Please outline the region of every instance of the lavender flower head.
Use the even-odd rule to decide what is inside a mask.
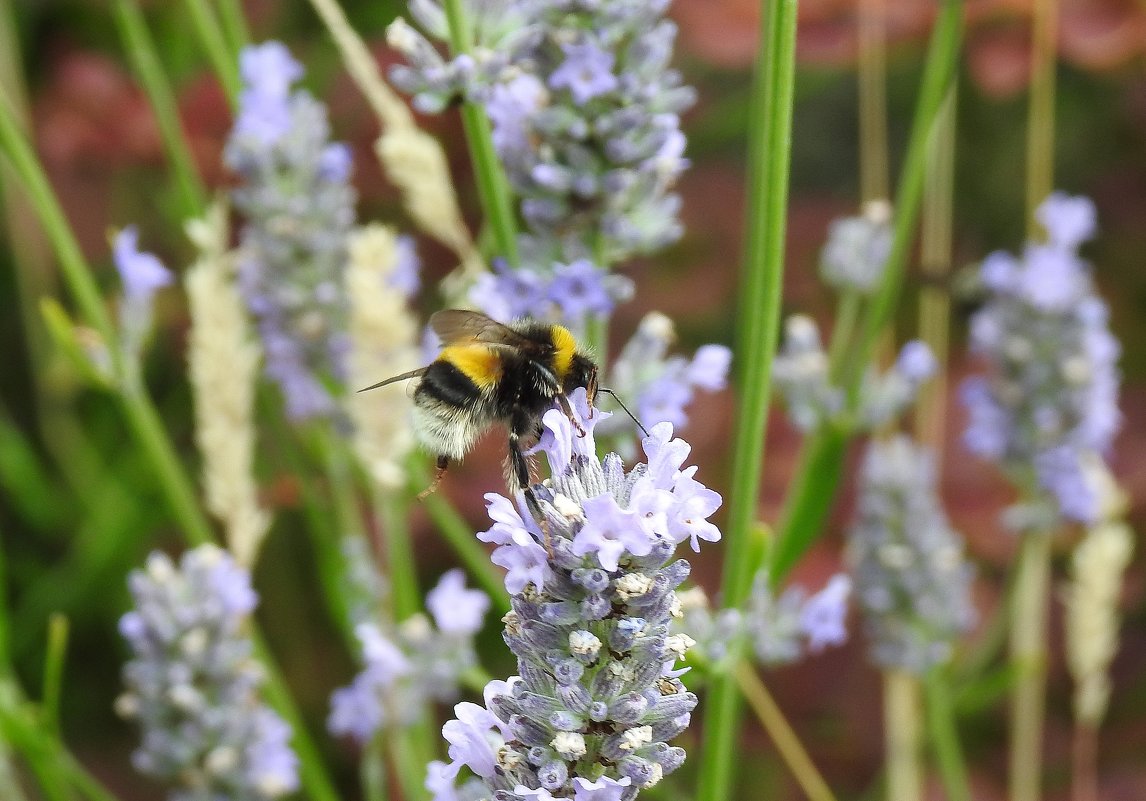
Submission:
[[[169,796],[172,801],[243,798],[261,801],[277,798],[297,789],[297,759],[289,747],[290,727],[259,698],[264,676],[252,657],[252,643],[244,628],[257,602],[248,573],[217,547],[206,544],[184,554],[177,568],[164,553],[152,553],[144,571],[133,571],[128,582],[136,607],[121,618],[119,627],[134,655],[122,671],[127,690],[116,702],[121,715],[137,720],[143,732],[143,743],[133,756],[133,763],[140,772],[175,784]]]
[[[645,316],[609,370],[609,384],[621,397],[634,399],[636,417],[647,427],[667,421],[677,430],[688,424],[687,409],[699,390],[715,392],[725,388],[732,352],[725,346],[713,344],[702,345],[690,359],[680,355],[668,355],[675,338],[673,322],[663,314],[654,312]],[[631,423],[618,415],[604,422],[602,431],[612,433],[631,429]]]
[[[331,414],[345,373],[347,302],[341,287],[347,258],[346,238],[354,222],[354,192],[349,183],[350,155],[345,145],[331,142],[325,107],[306,91],[291,89],[303,70],[280,42],[271,42],[245,48],[241,55],[242,90],[235,125],[225,151],[225,162],[242,180],[233,193],[234,204],[248,221],[242,230],[238,269],[240,285],[247,305],[257,321],[267,360],[266,373],[282,388],[288,416],[297,421]]]
[[[543,418],[545,432],[540,444],[551,465],[552,479],[534,487],[538,517],[501,495],[487,495],[493,526],[478,539],[498,545],[492,560],[507,569],[506,586],[512,595],[512,611],[506,615],[504,639],[517,658],[519,675],[487,685],[484,704],[461,703],[442,731],[449,744],[449,765],[433,767],[438,798],[452,788],[438,780],[457,776],[464,766],[485,785],[486,795],[507,801],[560,798],[629,800],[683,764],[684,751],[667,743],[687,727],[697,696],[686,691],[672,665],[692,643],[690,636],[669,633],[669,621],[680,612],[675,590],[689,574],[688,562],[672,558],[678,544],[719,540],[719,532],[707,519],[720,505],[720,497],[695,480],[696,467],[682,468],[691,446],[673,437],[671,424],[656,425],[643,443],[647,460],[627,473],[616,454],[597,459],[592,430],[606,413],[589,409],[582,389],[570,397],[584,435],[580,437],[563,411],[552,409]]]
[[[847,642],[846,622],[851,586],[850,578],[843,574],[834,575],[820,591],[810,595],[802,585],[792,585],[777,596],[772,590],[766,573],[762,571],[755,579],[744,615],[745,629],[759,662],[767,667],[790,664],[831,647],[837,647]]]
[[[804,315],[793,315],[786,320],[784,343],[774,362],[773,374],[777,389],[783,398],[792,424],[802,431],[811,431],[825,424],[838,425],[861,431],[873,430],[894,419],[913,403],[923,385],[936,373],[938,366],[928,346],[918,339],[905,343],[891,369],[879,374],[870,371],[865,374],[855,409],[845,409],[845,391],[833,383],[830,360],[824,349],[816,322]]]
[[[360,742],[366,742],[384,728],[408,726],[417,722],[428,701],[449,702],[457,699],[460,677],[477,664],[473,639],[481,627],[491,601],[483,592],[465,588],[462,570],[448,571],[427,595],[427,606],[434,620],[433,625],[423,614],[416,614],[391,631],[384,632],[376,622],[359,622],[355,630],[362,647],[363,669],[349,686],[335,690],[331,698],[331,709],[327,725],[332,734],[352,736]]]
[[[857,598],[864,613],[873,662],[885,668],[900,668],[920,674],[951,657],[954,640],[974,623],[974,613],[969,594],[972,571],[964,556],[962,537],[951,527],[937,495],[934,456],[929,450],[916,446],[906,436],[898,435],[886,441],[872,441],[861,467],[857,517],[848,534],[848,546]]]
[[[465,3],[475,48],[447,63],[427,40],[401,20],[389,29],[389,42],[404,53],[410,63],[391,72],[395,83],[414,95],[414,105],[425,112],[443,109],[458,95],[484,106],[491,121],[493,140],[530,231],[555,245],[550,257],[566,263],[591,253],[599,241],[606,262],[662,247],[680,236],[679,199],[670,189],[687,165],[678,115],[694,102],[694,93],[669,66],[677,27],[663,17],[668,0],[612,0],[608,2],[501,0]],[[448,39],[444,11],[435,0],[417,0],[409,8],[424,30],[438,39]]]
[[[587,259],[578,259],[568,263],[554,262],[544,269],[531,267],[512,269],[502,260],[495,260],[492,272],[483,273],[470,289],[469,300],[477,308],[499,322],[508,322],[526,317],[565,325],[577,334],[584,333],[589,318],[608,318],[617,304],[632,298],[633,284],[627,277],[612,274]]]
[[[987,362],[987,374],[969,379],[961,390],[971,418],[963,439],[972,452],[1001,464],[1020,484],[1037,486],[1052,497],[1059,513],[1069,519],[1090,523],[1098,514],[1098,495],[1084,468],[1089,453],[1105,454],[1121,423],[1117,400],[1120,377],[1116,364],[1121,348],[1108,329],[1108,308],[1095,294],[1088,264],[1078,256],[1077,248],[1095,233],[1095,211],[1089,199],[1054,193],[1037,211],[1049,237],[1045,244],[1029,243],[1020,259],[999,251],[988,256],[981,267],[981,279],[990,294],[988,302],[971,320],[971,349]]]
[[[882,274],[892,246],[891,209],[887,202],[880,200],[866,203],[860,215],[836,220],[830,225],[827,241],[821,254],[820,271],[823,280],[838,291],[868,294],[874,289]]]

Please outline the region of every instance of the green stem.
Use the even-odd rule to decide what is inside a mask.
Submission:
[[[957,85],[953,82],[940,112],[929,149],[928,167],[925,178],[921,243],[922,272],[931,279],[919,292],[919,338],[928,345],[938,364],[944,367],[948,362],[951,295],[942,286],[951,266],[954,147],[955,143],[955,109]],[[915,424],[916,439],[931,448],[939,462],[945,439],[946,420],[947,370],[942,369],[922,390],[916,405]]]
[[[948,801],[972,801],[964,757],[959,739],[949,685],[949,675],[942,667],[931,670],[925,681],[927,708],[927,719],[930,738]]]
[[[493,234],[495,247],[513,268],[519,264],[515,218],[510,189],[493,145],[490,122],[483,108],[467,100],[461,110],[463,125],[474,169],[481,204]],[[449,26],[450,47],[454,56],[472,51],[473,43],[462,0],[445,0],[445,9]]]
[[[772,740],[785,763],[810,801],[835,801],[835,797],[772,696],[751,665],[742,661],[735,671],[737,682],[742,693],[761,724]]]
[[[318,491],[309,477],[311,465],[304,465],[295,457],[293,470],[303,481],[306,512],[311,524],[308,528],[317,557],[324,596],[335,622],[352,651],[358,644],[346,589],[347,562],[343,544],[358,537],[366,542],[364,523],[355,489],[355,475],[342,440],[333,435],[320,423],[315,437],[326,480],[325,492]]]
[[[387,801],[388,796],[386,782],[385,757],[381,734],[376,734],[366,745],[363,752],[360,765],[360,780],[366,801]]]
[[[859,0],[858,47],[858,79],[860,146],[860,192],[862,202],[888,199],[889,184],[886,88],[886,0]]]
[[[240,0],[216,0],[224,35],[232,52],[236,54],[249,43],[250,37]]]
[[[117,395],[129,425],[156,470],[156,478],[187,540],[195,545],[214,541],[215,537],[211,526],[198,502],[194,485],[181,465],[171,442],[164,429],[154,405],[137,379],[128,378]]]
[[[913,241],[919,212],[929,143],[945,97],[954,77],[962,26],[962,0],[944,0],[932,37],[902,174],[895,197],[896,210],[894,222],[892,249],[885,265],[880,285],[867,308],[861,325],[856,359],[852,360],[847,376],[852,397],[858,392],[864,366],[869,362],[881,333],[893,314]]]
[[[1052,191],[1054,184],[1054,131],[1056,74],[1057,0],[1035,0],[1032,21],[1032,49],[1031,82],[1028,104],[1026,198],[1028,239],[1034,240],[1040,237],[1041,231],[1035,219],[1035,211]]]
[[[955,70],[962,25],[962,0],[944,0],[932,35],[903,170],[896,194],[893,247],[883,272],[880,286],[863,314],[858,340],[843,372],[844,382],[853,403],[860,386],[864,366],[869,363],[881,331],[890,319],[903,277],[922,194],[922,178],[930,133]],[[786,498],[770,570],[773,585],[778,585],[818,536],[829,512],[842,471],[842,461],[848,438],[845,432],[830,430],[819,432],[804,443],[800,459],[800,469]]]
[[[0,740],[9,744],[19,753],[37,779],[44,796],[51,801],[74,801],[77,792],[89,801],[117,801],[116,797],[85,769],[43,725],[33,706],[27,701],[18,685],[9,677],[0,677]]]
[[[784,259],[794,86],[797,3],[793,0],[775,0],[762,16],[761,47],[757,57],[750,120],[748,235],[745,245],[742,301],[739,309],[737,347],[740,383],[736,414],[736,429],[722,587],[723,605],[737,608],[747,596],[753,579],[752,531],[756,518],[771,386],[771,368],[778,337]],[[735,741],[741,715],[738,690],[733,676],[720,676],[714,681],[706,708],[698,792],[698,801],[717,801],[729,798],[732,790]]]
[[[340,796],[326,772],[323,760],[305,725],[301,715],[280,672],[269,648],[256,628],[252,633],[256,656],[259,660],[265,675],[264,689],[267,700],[283,717],[292,729],[291,745],[298,758],[301,782],[308,797],[313,801],[340,801]]]
[[[58,390],[50,384],[49,367],[56,355],[53,344],[40,313],[40,297],[54,294],[56,271],[41,226],[37,223],[28,198],[17,186],[17,180],[10,166],[0,159],[0,204],[3,208],[9,254],[13,267],[22,334],[27,347],[30,377],[33,383],[36,422],[44,441],[49,440],[52,429],[70,412],[60,403]],[[0,93],[10,98],[21,131],[27,131],[29,117],[21,55],[11,0],[0,0]]]
[[[159,60],[156,48],[137,0],[116,0],[115,14],[126,49],[136,73],[142,83],[151,104],[169,160],[174,170],[181,200],[181,215],[185,218],[192,218],[201,214],[207,203],[207,191],[196,170],[179,117],[173,91]]]
[[[44,664],[41,708],[46,729],[55,736],[59,737],[59,703],[69,631],[68,619],[61,613],[51,613],[48,623],[48,644]]]
[[[887,801],[917,801],[922,798],[923,776],[919,757],[920,743],[920,682],[911,674],[902,670],[886,670],[884,674],[884,724],[886,743]]]
[[[392,767],[400,788],[403,801],[422,801],[427,795],[424,784],[426,762],[421,760],[415,748],[413,739],[399,729],[384,735]]]
[[[1011,635],[1011,661],[1016,673],[1016,681],[1012,696],[1012,721],[1010,763],[1010,801],[1038,801],[1040,794],[1042,755],[1042,737],[1048,653],[1048,628],[1051,540],[1050,534],[1045,532],[1029,532],[1023,535],[1012,614]]]
[[[394,493],[385,491],[375,487],[372,492],[376,519],[384,539],[387,556],[388,575],[391,585],[393,619],[400,624],[423,608],[417,580],[417,565],[412,546],[405,502]]]
[[[42,168],[21,128],[18,116],[6,92],[0,92],[0,150],[9,161],[35,208],[54,248],[68,286],[87,324],[96,330],[106,344],[114,341],[114,328],[92,275],[88,268],[82,252]]]
[[[464,564],[468,572],[490,597],[495,610],[503,615],[511,608],[502,577],[489,560],[489,553],[477,540],[472,527],[460,516],[447,499],[435,493],[424,500],[425,507],[438,529]]]
[[[855,291],[847,290],[841,295],[837,304],[837,311],[828,352],[829,364],[829,374],[833,381],[838,381],[840,372],[846,362],[846,358],[854,338],[854,331],[862,305],[862,297]]]
[[[193,27],[232,105],[236,105],[241,86],[237,58],[229,47],[221,26],[207,0],[184,0],[184,6],[191,18]]]
[[[1040,796],[1044,710],[1048,653],[1048,616],[1050,572],[1051,536],[1049,532],[1027,532],[1023,536],[1012,610],[1011,640],[1011,663],[1017,677],[1012,696],[1012,719],[1010,773],[1010,801],[1036,801]],[[1039,0],[1034,5],[1032,40],[1031,87],[1029,102],[1026,197],[1028,238],[1035,240],[1038,228],[1034,218],[1036,209],[1053,188],[1054,160],[1053,146],[1054,122],[1056,0]]]

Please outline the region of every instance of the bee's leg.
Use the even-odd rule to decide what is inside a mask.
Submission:
[[[546,552],[549,557],[553,557],[552,543],[548,524],[532,489],[529,462],[521,446],[522,435],[529,427],[530,423],[528,419],[522,416],[515,416],[509,428],[509,454],[512,478],[520,491],[524,494],[527,506],[542,530]]]
[[[439,455],[437,458],[434,477],[430,486],[421,492],[416,496],[419,501],[434,493],[439,487],[447,471],[449,464],[449,457],[444,455]]]
[[[567,397],[564,393],[558,393],[556,399],[558,404],[577,432],[579,438],[585,437],[587,433],[575,415]]]

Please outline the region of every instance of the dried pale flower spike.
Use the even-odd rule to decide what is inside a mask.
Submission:
[[[225,525],[227,546],[241,565],[251,568],[270,523],[270,514],[259,504],[253,462],[256,433],[253,418],[254,394],[261,349],[248,335],[246,314],[235,281],[232,257],[227,251],[228,233],[225,207],[218,203],[210,207],[205,218],[187,224],[188,234],[200,255],[185,277],[191,320],[188,348],[189,371],[195,406],[195,437],[202,459],[205,502],[209,510]]]
[[[871,442],[861,468],[857,517],[848,534],[848,546],[857,599],[864,613],[873,662],[882,667],[903,669],[919,675],[950,658],[956,638],[970,628],[976,616],[969,596],[972,571],[964,556],[962,539],[947,520],[936,490],[936,473],[933,454],[900,434],[887,440]]]
[[[553,476],[546,485],[533,486],[541,521],[500,495],[487,495],[493,527],[478,538],[498,545],[492,560],[507,569],[506,586],[512,595],[512,610],[505,618],[505,640],[517,658],[519,675],[487,685],[484,705],[463,702],[455,707],[456,718],[442,728],[449,745],[450,764],[432,766],[430,779],[438,798],[447,798],[463,765],[485,785],[485,796],[510,801],[607,798],[628,801],[683,764],[684,750],[667,742],[685,729],[698,699],[684,688],[673,665],[694,642],[686,633],[669,633],[670,618],[680,610],[675,591],[689,574],[688,562],[672,558],[678,544],[718,540],[719,532],[707,519],[719,507],[721,497],[695,480],[696,467],[681,469],[691,447],[672,436],[671,424],[656,425],[643,443],[647,461],[627,473],[616,454],[597,460],[592,431],[606,413],[588,409],[583,389],[570,397],[584,435],[580,437],[564,413],[556,408],[545,414],[541,448],[549,458]],[[552,556],[546,550],[546,529]]]
[[[349,266],[346,272],[344,294],[350,300],[348,374],[351,387],[364,387],[376,383],[382,377],[399,374],[418,366],[420,330],[407,302],[418,286],[418,261],[410,238],[396,236],[392,229],[373,223],[354,231],[349,240]],[[353,443],[356,453],[374,480],[383,488],[392,489],[402,486],[406,479],[404,461],[415,445],[408,414],[408,400],[402,385],[396,384],[364,394],[353,393],[347,400],[354,428]]]
[[[462,570],[453,570],[446,573],[427,595],[427,606],[434,620],[433,624],[422,614],[415,615],[393,630],[385,632],[374,622],[359,623],[355,630],[362,646],[364,668],[349,686],[336,690],[332,696],[328,728],[334,735],[350,735],[360,742],[366,742],[383,729],[407,726],[417,722],[428,701],[449,702],[456,700],[461,676],[477,664],[473,639],[481,627],[491,601],[483,592],[465,588]]]
[[[1119,611],[1118,606],[1123,574],[1133,555],[1134,533],[1121,518],[1126,506],[1125,496],[1105,469],[1098,482],[1103,519],[1088,529],[1072,555],[1071,581],[1065,591],[1066,618],[1065,623],[1067,662],[1076,684],[1074,701],[1076,720],[1096,729],[1105,714],[1111,689],[1109,668],[1118,648]]]
[[[128,580],[135,607],[121,618],[119,629],[134,654],[122,671],[127,690],[117,701],[117,712],[140,723],[143,744],[132,756],[137,770],[172,784],[171,801],[229,798],[269,801],[294,791],[298,787],[297,760],[289,745],[291,728],[260,699],[263,674],[252,656],[252,642],[245,630],[257,600],[248,575],[226,552],[209,544],[184,553],[177,567],[164,553],[152,553],[143,571],[134,571]]]
[[[466,15],[472,27],[473,51],[446,62],[426,39],[400,19],[388,31],[389,42],[405,54],[409,63],[391,71],[395,84],[414,94],[414,105],[422,111],[441,111],[460,95],[484,105],[492,123],[493,144],[504,166],[530,232],[551,245],[547,261],[570,262],[596,252],[608,264],[632,253],[652,251],[678,238],[681,228],[677,218],[679,199],[670,189],[687,165],[678,115],[694,101],[694,93],[669,66],[677,27],[664,16],[668,1],[614,0],[609,3],[533,3],[517,0],[466,3]],[[434,0],[420,0],[409,7],[424,30],[439,39],[446,37],[445,12]]]
[[[1076,250],[1095,233],[1095,210],[1089,199],[1054,193],[1037,211],[1049,237],[1047,243],[1029,243],[1020,259],[1003,252],[992,253],[983,263],[980,277],[990,296],[971,321],[971,348],[987,362],[987,373],[967,380],[961,391],[971,419],[963,438],[970,451],[1001,464],[1024,488],[1041,489],[1053,514],[1084,523],[1099,519],[1099,498],[1093,483],[1087,480],[1086,462],[1095,454],[1105,454],[1121,422],[1117,399],[1120,377],[1116,364],[1121,348],[1108,329],[1108,307],[1096,296],[1089,267]]]
[[[343,291],[347,238],[353,225],[355,194],[349,183],[351,163],[348,147],[331,141],[325,106],[305,91],[291,89],[304,71],[280,42],[269,42],[245,48],[240,57],[243,84],[235,126],[225,150],[225,162],[242,180],[232,195],[235,207],[245,218],[238,260],[239,279],[248,308],[255,317],[265,353],[267,374],[282,388],[288,417],[297,421],[332,415],[339,409],[334,397],[344,390],[347,343],[347,300]]]

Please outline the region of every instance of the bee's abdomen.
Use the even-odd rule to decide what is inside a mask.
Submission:
[[[487,395],[466,373],[450,362],[440,359],[430,365],[414,393],[414,414],[415,432],[422,444],[432,453],[456,459],[461,459],[491,422]]]
[[[460,369],[450,362],[440,359],[430,364],[415,392],[415,401],[421,396],[455,407],[471,407],[482,395],[481,390],[475,382]]]

